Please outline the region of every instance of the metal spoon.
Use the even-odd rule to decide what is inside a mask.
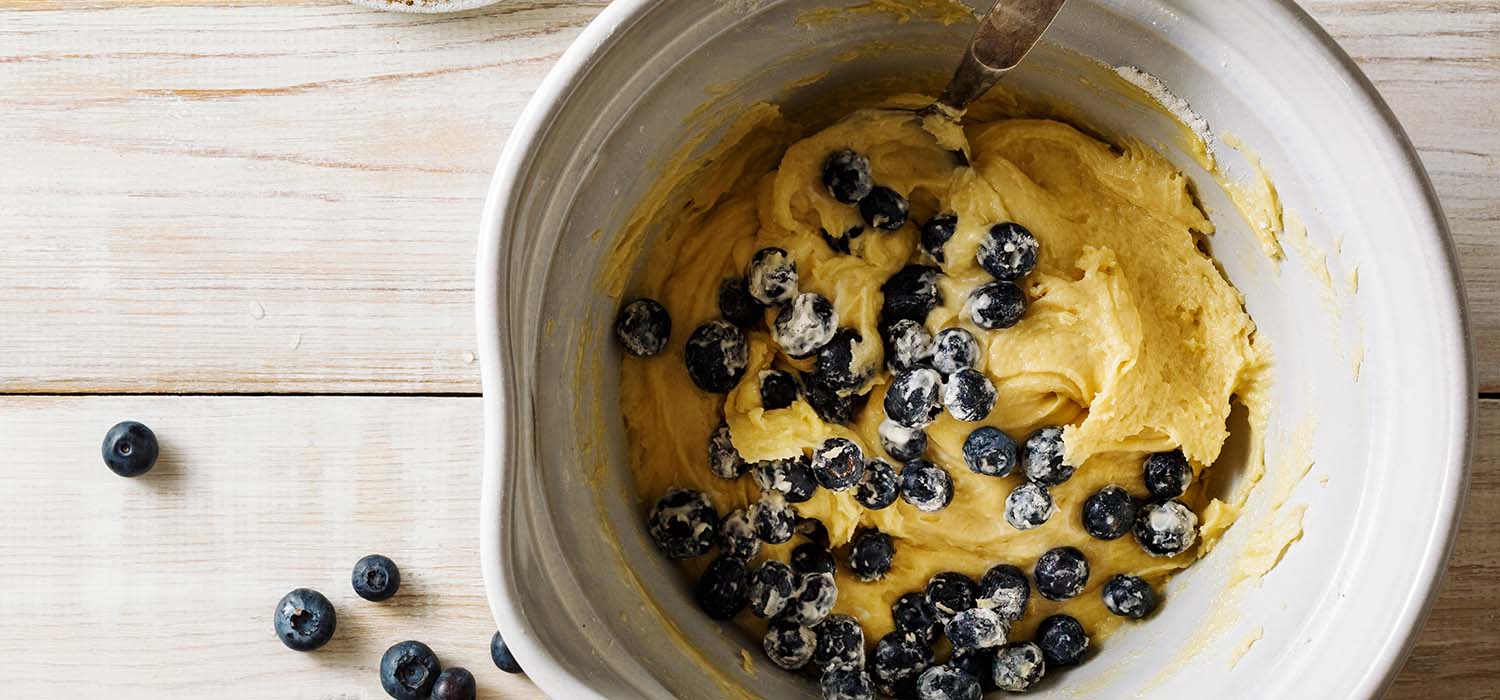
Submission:
[[[1010,70],[1020,63],[1056,17],[1066,0],[997,0],[981,21],[954,75],[937,101],[921,111],[921,115],[938,114],[955,122],[961,117],[968,105],[990,89]]]

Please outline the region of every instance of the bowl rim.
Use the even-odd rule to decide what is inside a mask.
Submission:
[[[493,619],[536,686],[561,697],[593,697],[595,692],[538,649],[507,590],[501,525],[504,508],[501,487],[506,478],[505,393],[508,381],[502,368],[501,237],[514,206],[533,148],[545,138],[555,116],[568,105],[568,97],[597,61],[615,45],[623,32],[664,0],[616,0],[605,7],[576,38],[546,75],[516,120],[500,154],[487,194],[478,232],[475,280],[475,320],[481,374],[483,435],[480,535],[481,568]],[[1447,465],[1447,488],[1429,532],[1435,546],[1428,547],[1413,579],[1412,595],[1388,628],[1388,640],[1354,690],[1357,697],[1379,698],[1401,671],[1438,596],[1440,582],[1456,539],[1472,468],[1477,392],[1474,349],[1464,286],[1451,233],[1439,197],[1411,139],[1384,98],[1355,62],[1315,19],[1292,0],[1249,0],[1283,16],[1315,41],[1329,67],[1351,82],[1391,151],[1404,162],[1407,178],[1396,186],[1406,190],[1420,206],[1412,212],[1437,233],[1446,262],[1446,281],[1460,341],[1459,385],[1468,393],[1458,399],[1449,441],[1459,459]]]

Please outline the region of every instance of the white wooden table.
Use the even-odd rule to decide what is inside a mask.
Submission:
[[[404,16],[320,1],[260,7],[237,0],[166,0],[158,2],[0,0],[0,470],[0,697],[380,698],[375,664],[386,645],[409,637],[429,642],[446,662],[475,670],[484,697],[539,698],[527,681],[494,670],[486,646],[493,627],[480,581],[477,546],[480,402],[471,311],[474,234],[489,173],[514,117],[552,62],[604,3],[520,0],[457,16]],[[1315,0],[1307,6],[1359,61],[1404,120],[1441,192],[1458,244],[1472,305],[1482,395],[1478,456],[1463,529],[1440,601],[1390,698],[1500,698],[1500,441],[1500,72],[1500,0]],[[286,651],[271,633],[270,612],[279,595],[299,584],[323,590],[339,608],[339,635],[319,654]],[[102,468],[97,447],[107,427],[126,417],[145,421],[162,437],[164,457],[148,478],[123,481]],[[390,555],[403,567],[403,592],[383,605],[360,602],[348,587],[349,567],[370,551]]]

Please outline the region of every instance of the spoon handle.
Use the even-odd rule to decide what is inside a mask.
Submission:
[[[982,20],[959,66],[938,102],[949,109],[959,112],[995,85],[1003,75],[1018,64],[1037,42],[1063,6],[1065,0],[997,0]]]

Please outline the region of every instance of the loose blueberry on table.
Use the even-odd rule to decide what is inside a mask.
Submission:
[[[352,587],[358,596],[370,601],[383,601],[395,595],[400,587],[401,578],[399,568],[390,558],[377,554],[370,554],[358,560],[354,566],[351,576]]]
[[[277,604],[273,617],[273,626],[276,634],[288,648],[298,651],[312,651],[325,645],[332,637],[336,629],[337,617],[333,604],[322,594],[309,588],[296,588],[284,595]]]
[[[441,670],[438,658],[431,648],[419,641],[402,641],[388,648],[381,658],[379,673],[383,689],[395,700],[426,700],[430,696]]]
[[[491,659],[495,666],[502,671],[512,674],[519,674],[524,672],[507,645],[499,631],[496,631],[492,637],[490,645]]]
[[[468,670],[461,667],[452,667],[441,671],[433,687],[430,700],[475,700],[477,693],[477,686],[475,678]]]
[[[101,453],[106,466],[117,475],[129,478],[140,476],[148,472],[154,465],[159,453],[159,445],[155,434],[144,424],[133,421],[125,421],[112,426],[106,435],[101,446]]]

